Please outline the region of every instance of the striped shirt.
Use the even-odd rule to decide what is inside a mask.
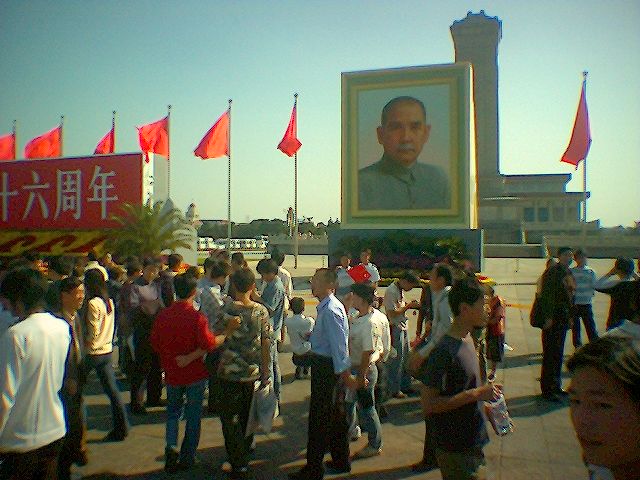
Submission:
[[[576,284],[575,299],[575,305],[587,305],[592,303],[592,299],[594,295],[594,286],[596,278],[595,272],[590,267],[586,265],[582,267],[575,267],[571,268],[571,272],[575,279]]]

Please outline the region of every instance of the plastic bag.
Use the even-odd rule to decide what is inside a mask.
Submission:
[[[485,413],[495,432],[499,436],[503,436],[513,432],[514,426],[508,411],[505,398],[503,394],[500,394],[500,396],[496,401],[490,402],[485,402]]]
[[[275,392],[271,382],[265,387],[259,388],[261,382],[257,382],[252,399],[247,425],[246,436],[252,435],[260,430],[266,434],[270,434],[273,424],[273,420],[279,415],[278,404]]]

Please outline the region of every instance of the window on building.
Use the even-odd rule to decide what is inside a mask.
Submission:
[[[532,207],[525,207],[523,214],[525,223],[526,222],[534,222],[535,220],[535,209]]]
[[[538,221],[541,222],[548,222],[549,220],[549,209],[546,207],[542,207],[538,208]]]
[[[563,207],[554,207],[553,210],[553,220],[557,222],[563,222],[565,219],[565,212]]]

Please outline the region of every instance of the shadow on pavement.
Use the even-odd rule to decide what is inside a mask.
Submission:
[[[544,415],[556,410],[567,408],[568,404],[565,399],[560,402],[550,402],[545,400],[539,395],[527,395],[525,396],[507,398],[507,404],[509,412],[512,417],[531,417]]]
[[[389,415],[383,422],[392,424],[396,426],[401,426],[423,422],[424,418],[420,402],[420,397],[410,397],[400,401],[389,401],[385,403],[385,405]]]
[[[537,364],[541,364],[542,360],[542,353],[530,353],[532,354],[527,354],[512,356],[506,355],[503,363],[502,368],[506,369],[509,368],[515,368]]]

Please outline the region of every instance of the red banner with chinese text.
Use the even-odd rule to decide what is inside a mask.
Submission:
[[[117,227],[110,217],[121,213],[119,206],[125,202],[141,205],[143,190],[142,155],[137,153],[89,157],[82,157],[6,162],[0,162],[0,230],[83,230]]]

